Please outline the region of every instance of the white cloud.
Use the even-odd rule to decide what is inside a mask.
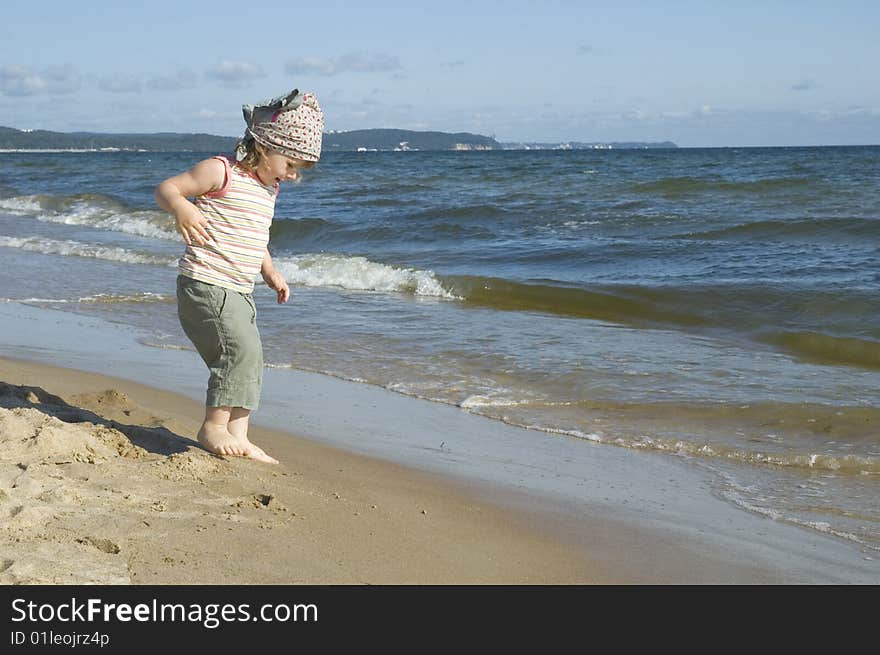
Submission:
[[[290,74],[312,74],[328,76],[344,73],[361,73],[390,72],[400,70],[401,66],[397,57],[385,54],[348,53],[336,58],[325,58],[305,57],[289,60],[286,64],[286,72]]]
[[[63,94],[72,93],[78,90],[81,84],[81,77],[69,66],[52,67],[40,73],[35,72],[21,65],[12,64],[0,67],[0,93],[10,96],[25,96],[43,94]]]
[[[172,74],[164,74],[154,75],[149,78],[146,83],[146,88],[156,91],[171,91],[182,90],[194,87],[198,84],[198,77],[194,72],[188,69],[182,69]]]
[[[80,75],[70,65],[51,67],[38,72],[21,65],[12,64],[0,66],[0,94],[8,96],[32,96],[44,94],[68,94],[78,91],[85,83],[89,86],[96,86],[99,90],[110,93],[137,93],[146,89],[164,91],[180,90],[195,86],[199,82],[196,74],[189,70],[184,69],[169,75],[158,74],[147,77],[136,74]]]
[[[789,90],[796,91],[807,91],[812,90],[817,88],[818,86],[813,80],[809,79],[803,79],[791,86]]]
[[[48,87],[48,83],[46,79],[18,65],[5,65],[0,70],[0,89],[7,95],[33,95],[39,93],[47,92]]]
[[[310,57],[304,57],[287,61],[285,69],[287,73],[296,74],[308,74],[331,75],[337,73],[335,62],[325,59]]]
[[[880,116],[880,108],[874,107],[850,106],[845,109],[843,113],[847,116],[863,116],[876,117]]]
[[[100,90],[113,93],[127,93],[140,92],[142,88],[141,80],[133,76],[114,75],[100,78],[98,81],[98,86]]]
[[[224,84],[232,86],[242,85],[264,76],[263,70],[257,65],[249,62],[224,60],[205,73],[210,77],[219,81]]]

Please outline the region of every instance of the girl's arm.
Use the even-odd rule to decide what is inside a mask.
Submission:
[[[269,287],[277,292],[277,303],[282,304],[287,302],[290,294],[288,285],[283,276],[274,266],[268,249],[266,249],[263,259],[261,269],[261,274],[264,280]]]
[[[208,159],[200,162],[188,171],[165,180],[156,189],[155,196],[157,204],[163,209],[174,214],[176,226],[187,245],[203,245],[211,239],[205,228],[207,221],[195,205],[187,199],[221,189],[225,182],[225,167],[218,159]]]

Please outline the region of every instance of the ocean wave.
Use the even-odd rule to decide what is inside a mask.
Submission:
[[[880,474],[880,457],[868,455],[850,455],[817,453],[775,452],[753,450],[697,440],[649,435],[619,435],[596,432],[586,433],[577,429],[557,428],[520,420],[506,416],[493,416],[506,423],[528,429],[563,435],[599,443],[639,450],[646,450],[669,453],[681,456],[726,460],[748,465],[782,467],[819,471],[854,474]]]
[[[490,219],[500,219],[510,215],[510,211],[493,204],[479,204],[475,205],[439,207],[417,211],[404,216],[405,221],[431,221],[439,219],[445,220]]]
[[[432,271],[402,268],[371,261],[364,257],[320,253],[300,255],[292,257],[278,257],[274,259],[276,267],[283,273],[289,283],[311,287],[335,287],[352,290],[374,291],[398,293],[408,293],[413,295],[453,299],[454,295],[442,286]]]
[[[673,403],[651,405],[589,401],[544,401],[519,395],[510,390],[482,390],[459,401],[410,382],[396,382],[379,385],[389,390],[408,396],[459,407],[471,413],[529,430],[583,440],[605,445],[698,459],[706,462],[723,461],[763,468],[776,467],[804,471],[832,473],[842,475],[880,475],[880,456],[873,454],[875,438],[865,433],[864,426],[877,419],[877,410],[870,408],[848,408],[770,403],[753,405]],[[786,423],[790,421],[809,428],[797,428],[787,432],[784,438],[771,434],[764,439],[770,447],[763,448],[714,442],[696,435],[684,435],[689,424],[705,423],[721,433],[749,424],[764,430],[773,428],[766,423]],[[552,416],[544,418],[539,410],[551,406],[580,407],[589,413],[595,411],[604,416],[610,410],[615,417],[606,422],[620,427],[609,429],[580,429],[572,425],[565,426]],[[797,433],[822,434],[833,440],[842,430],[849,435],[839,437],[843,442],[862,444],[862,453],[818,452],[806,444],[809,439],[799,445]],[[667,431],[680,431],[680,437],[633,429],[634,422],[644,422]],[[364,383],[362,378],[328,371],[297,366],[302,369]],[[671,429],[666,418],[681,426],[680,430]],[[828,424],[837,421],[837,425],[828,432]],[[854,430],[864,433],[862,437],[856,436]],[[779,447],[778,451],[771,448],[775,442]],[[281,368],[292,365],[269,365]],[[623,430],[629,425],[629,434]]]
[[[880,547],[867,542],[866,538],[832,526],[829,522],[809,520],[795,516],[793,511],[768,507],[752,497],[754,494],[750,489],[740,486],[731,476],[721,473],[727,484],[726,488],[720,490],[718,495],[743,509],[774,520],[808,528],[853,542],[875,551],[880,551]],[[767,502],[762,497],[762,502]]]
[[[112,246],[102,246],[69,240],[56,240],[39,237],[30,237],[24,238],[0,236],[0,247],[17,248],[26,251],[47,254],[93,258],[127,263],[171,266],[176,263],[176,259],[133,252],[123,248]]]
[[[505,279],[476,276],[442,276],[441,280],[447,289],[466,303],[499,310],[544,312],[558,315],[608,321],[626,324],[635,323],[670,323],[680,325],[701,325],[707,323],[706,319],[690,312],[667,309],[649,300],[629,298],[622,294],[605,291],[595,291],[559,284],[522,283]]]
[[[684,176],[682,177],[668,177],[653,181],[636,183],[630,188],[639,193],[659,194],[669,197],[678,197],[691,194],[711,192],[753,194],[759,194],[805,188],[815,183],[813,179],[806,177],[767,178],[755,180],[739,181],[731,181],[720,178],[699,178]]]
[[[706,281],[700,285],[672,284],[664,286],[642,285],[612,285],[596,288],[605,293],[609,293],[649,307],[661,308],[663,313],[657,318],[673,326],[701,325],[760,340],[768,328],[782,331],[784,327],[793,324],[820,331],[835,331],[840,334],[860,337],[878,329],[880,318],[872,290],[850,286],[819,289],[812,286],[769,282],[744,284]],[[698,320],[684,323],[675,320],[679,313]],[[620,318],[627,320],[627,313]]]
[[[276,249],[289,249],[302,250],[306,247],[313,246],[329,247],[356,244],[375,244],[425,242],[459,241],[469,239],[488,241],[496,237],[495,233],[486,226],[443,221],[433,222],[423,229],[413,230],[403,230],[397,225],[382,223],[365,223],[351,224],[320,218],[306,218],[296,219],[284,218],[274,220],[271,229],[271,242]]]
[[[785,332],[766,333],[759,336],[758,340],[778,347],[800,359],[811,362],[854,366],[880,371],[880,341],[850,337],[843,337],[809,331],[791,331]]]
[[[631,449],[662,452],[710,461],[727,461],[761,467],[783,467],[795,470],[824,471],[850,475],[880,475],[880,439],[875,428],[880,422],[880,410],[874,407],[829,405],[770,401],[744,404],[720,402],[626,402],[596,399],[529,398],[526,393],[498,392],[468,397],[464,402],[446,401],[478,414],[520,427]],[[735,433],[739,436],[733,441],[724,435]]]
[[[179,238],[171,218],[164,212],[149,210],[136,210],[113,198],[102,194],[77,194],[68,196],[36,195],[18,196],[0,199],[0,210],[16,215],[31,216],[41,221],[72,225],[78,225],[111,231],[122,232],[139,236],[174,240]]]
[[[287,242],[295,242],[305,239],[309,239],[338,230],[340,226],[332,221],[316,217],[310,218],[291,219],[287,218],[273,221],[270,230],[270,237],[273,244],[283,244]]]
[[[396,227],[387,225],[350,225],[318,218],[306,218],[304,219],[283,219],[273,221],[271,229],[271,241],[274,248],[302,249],[307,246],[331,247],[338,244],[369,243],[386,243],[392,240],[407,239],[408,235]]]
[[[404,199],[383,197],[377,198],[369,198],[359,201],[358,204],[362,206],[385,207],[403,207],[408,206],[412,203]]]
[[[444,178],[446,176],[427,176],[416,182],[406,182],[396,179],[394,183],[356,186],[340,189],[335,192],[336,197],[356,200],[398,196],[410,194],[422,195],[436,190],[433,183]]]
[[[880,222],[876,219],[844,218],[829,218],[792,221],[758,221],[712,230],[676,235],[672,238],[681,238],[715,240],[731,240],[739,239],[750,240],[758,238],[769,239],[809,239],[829,237],[835,239],[841,236],[856,237],[874,237],[880,229]]]
[[[698,459],[704,462],[727,462],[761,468],[783,468],[795,471],[821,472],[847,476],[880,476],[880,440],[872,427],[880,423],[880,410],[870,407],[774,402],[746,404],[715,402],[664,402],[642,403],[589,400],[541,399],[526,391],[480,385],[462,398],[449,393],[433,382],[398,381],[385,383],[369,382],[403,395],[459,407],[471,413],[525,429],[613,446]],[[271,367],[300,369],[365,383],[363,378],[318,368],[268,363]],[[729,432],[742,433],[736,441],[730,441],[724,435]],[[836,443],[847,444],[847,452],[834,450]]]
[[[525,429],[584,440],[600,444],[699,459],[706,462],[723,461],[763,468],[772,467],[847,475],[880,475],[880,446],[869,426],[878,424],[880,412],[875,408],[847,407],[767,402],[745,405],[722,403],[628,403],[588,400],[543,400],[506,389],[482,390],[458,401],[433,388],[427,391],[412,383],[397,382],[383,385],[386,389],[417,398],[457,406],[469,412]],[[695,426],[701,426],[712,434],[752,427],[755,443],[763,442],[766,447],[727,443],[700,436],[699,431],[687,434]],[[580,429],[575,423],[561,422],[556,412],[545,416],[544,409],[574,410],[580,417],[607,418],[604,422],[618,427],[609,429]],[[842,443],[859,444],[859,453],[820,452],[821,444],[835,440]],[[648,426],[640,431],[638,425]]]
[[[602,321],[637,327],[667,327],[691,330],[722,330],[777,347],[784,351],[834,364],[880,367],[877,342],[857,337],[858,333],[867,334],[878,318],[871,306],[871,292],[854,289],[844,291],[832,290],[821,296],[814,289],[800,290],[782,285],[744,286],[727,284],[692,286],[597,285],[587,288],[556,280],[519,281],[496,277],[436,274],[432,271],[396,267],[371,261],[365,258],[328,254],[312,254],[278,259],[286,264],[283,270],[291,283],[309,286],[332,286],[350,289],[408,293],[458,300],[468,307],[520,312],[538,312],[552,315]],[[767,325],[783,326],[794,315],[802,325],[811,324],[850,333],[853,337],[828,337],[816,333],[766,334]],[[552,255],[561,262],[568,253],[561,251]]]

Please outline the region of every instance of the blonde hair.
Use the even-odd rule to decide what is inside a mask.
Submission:
[[[254,139],[250,139],[244,143],[246,153],[245,157],[241,160],[237,162],[237,165],[245,170],[254,171],[265,156],[265,147],[258,143]]]
[[[270,149],[253,139],[249,139],[244,145],[246,154],[244,158],[236,163],[236,165],[246,170],[253,172],[260,165]],[[301,163],[301,168],[312,168],[316,162],[307,161],[297,158]]]

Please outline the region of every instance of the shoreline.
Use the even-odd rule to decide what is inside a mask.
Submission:
[[[399,395],[387,390],[300,371],[266,369],[263,408],[254,415],[253,440],[283,462],[275,472],[253,461],[215,458],[190,443],[175,453],[150,452],[152,467],[190,501],[197,491],[216,495],[194,532],[192,508],[168,500],[160,518],[169,524],[161,545],[187,555],[166,555],[173,563],[135,558],[133,582],[150,582],[163,574],[180,583],[240,580],[246,583],[535,583],[687,584],[870,583],[880,582],[880,565],[849,542],[743,511],[712,495],[711,479],[697,467],[672,457],[562,438],[523,442],[523,429],[452,407]],[[0,381],[37,386],[57,396],[76,392],[79,411],[92,411],[98,399],[121,393],[152,427],[165,426],[179,440],[193,436],[202,413],[203,371],[196,353],[143,346],[135,329],[91,317],[11,303],[0,304],[0,322],[7,336],[0,341]],[[295,564],[301,574],[281,576],[275,569],[234,567],[216,551],[199,555],[200,546],[226,543],[229,532],[240,552],[279,550],[275,567]],[[119,541],[91,533],[78,548],[108,541],[127,552]],[[155,535],[138,527],[133,544],[150,544]],[[371,543],[378,545],[365,560],[363,549]],[[297,510],[291,499],[312,504]],[[378,521],[380,507],[394,508]],[[234,496],[223,491],[223,483],[236,490]],[[306,517],[290,521],[293,511]]]

